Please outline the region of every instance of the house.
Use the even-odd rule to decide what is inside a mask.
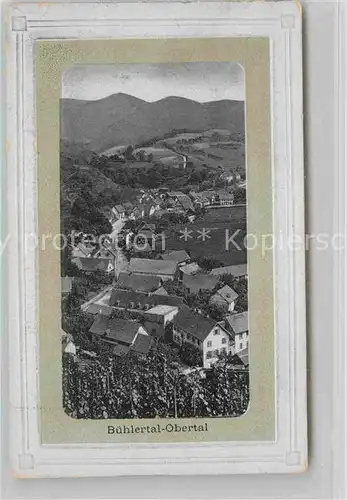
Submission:
[[[172,320],[173,328],[173,341],[181,346],[185,342],[196,346],[201,352],[204,368],[210,368],[212,364],[218,360],[220,354],[235,354],[235,344],[232,336],[221,322],[217,322],[194,312],[187,306],[181,306],[178,313]]]
[[[217,205],[224,206],[232,206],[234,202],[234,197],[233,193],[229,193],[223,190],[219,190],[214,194],[216,194],[216,198],[215,202]]]
[[[177,271],[177,266],[176,262],[172,261],[156,260],[151,259],[131,258],[129,265],[129,271],[133,273],[148,276],[157,276],[163,280],[174,279],[176,275]]]
[[[72,288],[74,279],[75,278],[66,276],[61,278],[61,292],[63,296],[68,295],[72,290]]]
[[[183,274],[182,281],[184,285],[188,288],[189,293],[197,293],[201,290],[212,290],[217,284],[219,280],[218,276],[207,274],[199,274],[193,275]]]
[[[62,352],[63,354],[67,354],[71,355],[75,360],[76,352],[77,354],[77,349],[75,343],[74,343],[72,335],[64,332],[62,338]]]
[[[114,259],[108,258],[80,257],[75,260],[74,262],[79,269],[86,272],[91,272],[91,273],[99,271],[103,271],[109,273],[113,271],[115,267],[114,264]]]
[[[211,270],[211,274],[214,275],[219,275],[228,274],[233,276],[236,278],[247,276],[248,271],[247,268],[247,264],[238,264],[240,265],[235,265],[216,268]]]
[[[116,287],[119,289],[131,290],[141,292],[149,293],[155,290],[159,289],[162,283],[161,277],[153,276],[147,276],[140,274],[132,273],[128,274],[128,273],[121,272],[116,283]]]
[[[94,258],[110,259],[114,259],[116,257],[116,253],[115,252],[111,247],[112,243],[109,243],[110,247],[108,248],[101,246],[93,255]]]
[[[194,211],[194,206],[189,196],[185,194],[181,194],[176,196],[177,201],[179,202],[184,210],[190,210]]]
[[[181,306],[184,298],[172,295],[157,295],[153,294],[149,295],[146,293],[129,290],[122,290],[114,288],[110,296],[109,302],[109,306],[121,309],[126,309],[141,312],[146,311],[158,305]]]
[[[225,326],[228,331],[233,335],[235,342],[235,353],[242,351],[247,348],[248,348],[249,340],[248,312],[248,311],[230,315],[225,317]]]
[[[233,311],[235,306],[238,295],[230,286],[226,285],[215,292],[210,298],[209,303],[217,306],[226,311],[231,312]]]
[[[72,259],[75,259],[81,257],[87,257],[91,256],[95,249],[96,248],[92,245],[88,243],[84,243],[80,242],[75,246],[72,247]]]
[[[164,261],[169,261],[176,262],[178,266],[179,265],[183,265],[187,264],[190,260],[190,257],[188,253],[184,250],[180,250],[176,251],[169,251],[165,253],[161,256]]]
[[[150,349],[153,341],[144,327],[139,323],[135,321],[121,319],[119,318],[109,318],[100,314],[95,320],[90,329],[89,332],[93,341],[99,343],[109,346],[110,352],[116,356],[124,356],[128,354],[130,350],[141,355],[147,355]],[[148,337],[145,339],[142,337]]]
[[[150,335],[164,340],[165,336],[165,328],[168,323],[172,321],[174,317],[178,314],[179,309],[177,306],[165,305],[156,305],[144,313],[145,323],[144,321],[144,326]]]
[[[195,262],[193,262],[185,265],[181,265],[180,268],[180,275],[181,279],[183,278],[183,274],[190,275],[194,275],[198,273],[202,270],[199,265]]]
[[[201,193],[193,192],[193,190],[190,194],[193,200],[193,203],[197,206],[201,207],[205,207],[210,205],[210,201],[208,197],[205,196]]]
[[[117,219],[124,220],[126,217],[126,213],[125,209],[123,205],[117,205],[112,208],[112,211],[114,215],[115,215]]]
[[[156,225],[152,223],[148,223],[144,221],[140,224],[139,231],[146,230],[150,231],[154,233],[156,232]]]
[[[154,215],[159,209],[160,211],[160,205],[154,202],[145,202],[140,208],[140,216],[143,217],[150,217]]]
[[[201,191],[203,192],[199,192],[199,195],[205,199],[206,201],[207,199],[207,205],[205,203],[204,206],[208,206],[215,204],[216,200],[216,196],[215,192],[211,191]]]
[[[179,196],[184,196],[184,193],[181,191],[169,191],[168,193],[167,191],[167,196],[172,199],[177,200]]]

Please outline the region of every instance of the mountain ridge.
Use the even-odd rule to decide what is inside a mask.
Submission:
[[[178,96],[169,96],[153,102],[149,102],[128,94],[118,93],[93,101],[64,98],[60,99],[61,125],[61,140],[76,144],[82,143],[92,151],[99,153],[115,146],[125,144],[137,145],[156,137],[160,137],[174,130],[201,131],[217,128],[227,129],[238,134],[244,134],[244,102],[225,99],[205,102],[201,102]]]

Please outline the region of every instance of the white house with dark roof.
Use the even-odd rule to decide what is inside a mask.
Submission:
[[[196,346],[202,352],[203,368],[209,368],[218,360],[218,356],[222,354],[235,354],[235,345],[233,335],[224,327],[222,322],[218,322],[193,312],[188,306],[181,306],[179,312],[172,320],[173,328],[173,338],[174,342],[180,345],[186,342]]]
[[[248,311],[230,315],[225,317],[225,326],[228,331],[234,336],[235,344],[235,354],[248,348],[249,340],[249,332],[248,315]]]
[[[234,310],[238,295],[233,288],[232,289],[229,285],[225,285],[214,293],[210,298],[209,303],[215,305],[228,312],[232,312]]]

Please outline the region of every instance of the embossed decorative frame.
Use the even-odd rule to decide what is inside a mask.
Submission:
[[[304,198],[302,108],[302,70],[301,15],[298,4],[290,2],[270,3],[172,3],[168,5],[158,3],[82,4],[16,4],[7,8],[7,76],[7,137],[12,140],[7,155],[7,234],[11,234],[7,263],[9,352],[11,368],[10,386],[11,412],[11,444],[13,467],[21,477],[86,476],[171,474],[290,473],[305,471],[307,464],[306,395],[305,280],[304,248],[291,249],[289,244],[276,247],[274,254],[274,280],[276,347],[276,440],[272,442],[240,442],[164,444],[41,445],[38,430],[38,347],[36,327],[37,293],[35,259],[35,249],[24,246],[28,234],[36,234],[36,166],[35,77],[33,69],[34,42],[39,39],[76,38],[81,39],[147,37],[200,37],[265,36],[271,39],[271,74],[273,205],[274,235],[281,234],[285,242],[295,241],[297,236],[304,241]]]

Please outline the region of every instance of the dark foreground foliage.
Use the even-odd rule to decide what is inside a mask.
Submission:
[[[95,419],[112,418],[123,419],[127,418],[184,417],[235,417],[243,414],[247,409],[249,401],[249,376],[247,371],[232,369],[226,359],[221,361],[219,365],[214,367],[202,378],[201,373],[197,370],[188,374],[181,371],[177,356],[174,351],[162,343],[158,343],[146,358],[140,358],[133,354],[125,358],[118,358],[101,355],[97,358],[76,362],[70,355],[63,355],[63,405],[67,414],[76,419],[88,418]]]

